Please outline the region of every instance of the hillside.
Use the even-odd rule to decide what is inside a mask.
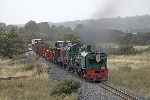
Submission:
[[[57,23],[47,22],[35,23],[37,22],[31,20],[22,27],[18,27],[17,29],[16,25],[7,25],[4,23],[0,23],[0,30],[4,31],[10,31],[15,29],[18,34],[25,37],[23,37],[26,41],[31,39],[32,38],[43,38],[49,40],[63,40],[66,34],[80,35],[81,39],[82,40],[86,42],[96,42],[94,43],[101,42],[107,42],[111,43],[113,42],[117,43],[121,41],[119,40],[125,40],[128,38],[134,42],[134,44],[148,44],[150,43],[149,39],[150,35],[150,16],[148,15],[144,15],[142,16],[127,17],[121,18],[122,17],[113,18],[97,19],[81,20],[65,22]],[[126,33],[139,33],[137,34],[124,34]],[[67,27],[72,27],[70,28]]]
[[[118,42],[118,38],[119,40],[120,38],[125,35],[122,33],[145,33],[150,32],[150,16],[148,15],[145,15],[141,16],[125,17],[123,18],[119,17],[113,18],[97,19],[81,20],[67,22],[57,23],[49,23],[50,26],[54,25],[57,26],[62,26],[62,25],[66,27],[70,27],[80,34],[81,39],[87,42]]]
[[[81,20],[67,22],[59,23],[52,23],[57,26],[62,25],[67,26],[65,27],[70,27],[74,28],[76,25],[81,24],[86,25],[84,26],[94,27],[99,26],[99,28],[110,29],[120,30],[124,32],[149,32],[150,30],[150,15],[144,15],[142,16],[125,17],[123,18],[121,17],[112,18],[100,19],[93,19],[85,20],[79,21]]]

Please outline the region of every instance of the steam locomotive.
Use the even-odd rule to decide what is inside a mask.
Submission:
[[[70,41],[57,41],[54,48],[49,48],[48,44],[44,43],[45,42],[41,39],[32,39],[32,48],[35,53],[40,56],[41,56],[50,62],[61,66],[63,68],[71,72],[73,72],[79,75],[80,77],[86,79],[84,80],[97,81],[106,81],[108,78],[107,58],[107,55],[105,51],[101,49],[102,50],[92,50],[91,46],[79,43],[73,43]]]

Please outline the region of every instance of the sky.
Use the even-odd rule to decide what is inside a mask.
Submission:
[[[150,0],[0,0],[0,22],[4,22],[8,24],[24,24],[29,21],[32,20],[36,21],[37,22],[60,22],[77,20],[81,20],[95,18],[113,17],[122,16],[120,17],[132,16],[148,14],[150,14],[150,8],[149,3],[150,5]]]

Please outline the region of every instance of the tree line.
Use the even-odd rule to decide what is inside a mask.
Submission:
[[[74,42],[82,41],[87,40],[91,42],[93,41],[97,41],[94,43],[102,42],[106,42],[115,43],[120,45],[124,48],[127,49],[124,47],[130,48],[134,46],[135,45],[146,45],[150,44],[150,32],[144,33],[135,33],[137,34],[130,33],[126,33],[116,30],[104,29],[100,29],[99,26],[94,27],[92,26],[86,26],[81,24],[77,24],[75,28],[66,27],[62,25],[59,26],[51,25],[50,26],[48,22],[35,23],[37,22],[31,20],[24,25],[22,26],[11,25],[7,25],[4,23],[0,23],[0,56],[8,57],[12,57],[25,51],[26,51],[28,44],[31,43],[31,39],[36,38],[41,38],[51,43],[51,41],[64,40],[70,40]]]
[[[45,40],[51,42],[49,41],[66,40],[70,40],[76,42],[76,41],[80,41],[80,37],[78,33],[72,29],[68,27],[60,26],[56,26],[54,25],[50,26],[47,22],[35,23],[37,22],[30,20],[32,21],[27,22],[24,26],[8,25],[7,25],[4,23],[0,23],[0,56],[6,57],[10,57],[11,58],[15,55],[19,54],[25,51],[26,51],[27,48],[29,43],[31,43],[31,39],[36,38],[41,38]]]

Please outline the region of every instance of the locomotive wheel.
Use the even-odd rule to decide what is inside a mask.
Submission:
[[[74,73],[75,72],[72,66],[70,66],[69,68],[68,66],[68,71],[72,73]]]
[[[64,69],[67,71],[68,71],[68,65],[66,65]]]
[[[70,67],[68,65],[66,69],[68,71],[70,71]]]
[[[63,69],[66,69],[66,66],[68,65],[64,64],[63,65]]]
[[[80,78],[82,76],[81,71],[82,70],[77,69],[77,73],[79,76]]]

